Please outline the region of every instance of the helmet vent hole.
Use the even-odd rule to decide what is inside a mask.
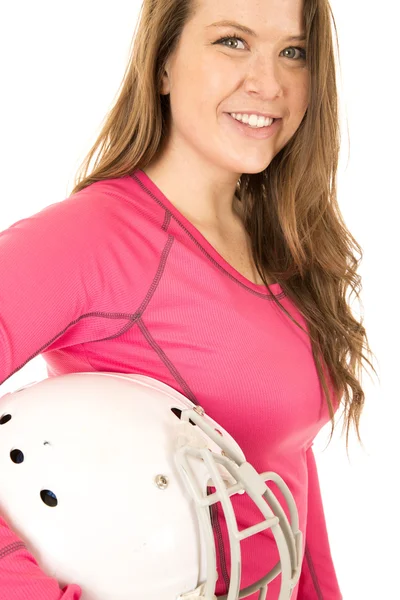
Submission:
[[[18,449],[15,449],[10,452],[10,457],[12,461],[16,464],[19,464],[23,462],[24,460],[24,455],[22,451]]]
[[[6,423],[10,420],[11,420],[12,416],[9,414],[4,414],[0,419],[0,425],[2,425]]]
[[[181,419],[182,410],[181,410],[177,408],[170,408],[174,415],[180,419]],[[189,423],[194,426],[197,425],[190,419],[189,418]]]
[[[41,490],[40,495],[43,502],[48,506],[53,507],[57,506],[58,502],[56,495],[51,491],[49,490]]]

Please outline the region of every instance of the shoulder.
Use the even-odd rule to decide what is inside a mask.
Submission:
[[[165,215],[160,205],[151,198],[135,179],[127,175],[120,178],[108,179],[95,182],[63,201],[63,209],[73,219],[78,217],[84,226],[90,225],[92,233],[114,230],[119,236],[127,230],[139,229],[142,233],[148,229],[161,229]]]
[[[61,202],[59,219],[69,223],[67,227],[79,247],[94,258],[97,263],[113,265],[119,271],[123,265],[129,265],[137,274],[144,269],[150,269],[157,263],[167,241],[168,234],[163,228],[165,214],[161,206],[154,201],[130,176],[120,178],[101,180],[90,185]]]

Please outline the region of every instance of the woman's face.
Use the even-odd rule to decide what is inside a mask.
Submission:
[[[298,128],[307,110],[309,89],[309,72],[305,55],[305,41],[287,39],[303,34],[302,0],[198,0],[199,4],[195,17],[185,25],[177,48],[167,63],[161,92],[170,95],[171,115],[171,142],[182,157],[188,152],[217,167],[237,174],[262,172],[274,157],[290,140]],[[241,126],[227,113],[243,113],[250,114],[255,111],[279,116],[280,120],[269,129],[271,135],[262,139],[249,136],[249,125]],[[214,23],[223,20],[235,21],[253,30],[255,36],[234,26],[215,26]],[[231,38],[220,42],[222,37]]]

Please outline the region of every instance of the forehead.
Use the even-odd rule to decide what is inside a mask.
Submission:
[[[218,31],[218,27],[208,27],[213,23],[224,20],[236,21],[252,29],[259,37],[263,38],[301,33],[303,24],[303,0],[197,0],[197,11],[193,20],[197,26],[205,27],[207,31]]]

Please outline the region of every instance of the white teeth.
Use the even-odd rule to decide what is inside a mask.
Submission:
[[[241,114],[231,113],[234,118],[239,121],[249,125],[250,127],[259,128],[269,126],[273,123],[274,119],[272,118],[266,118],[261,116],[259,117],[256,115]]]

